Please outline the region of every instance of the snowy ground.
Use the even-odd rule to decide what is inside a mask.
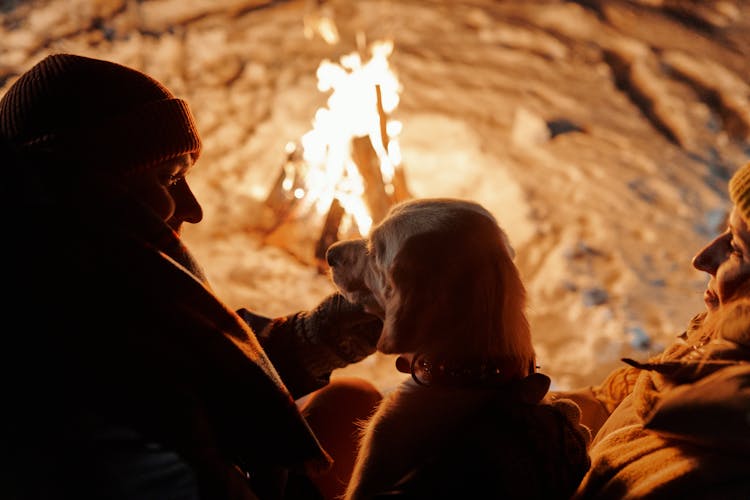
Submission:
[[[265,244],[260,229],[268,212],[263,203],[285,159],[284,146],[310,130],[314,113],[328,97],[316,89],[316,69],[323,59],[335,61],[357,48],[356,41],[394,40],[394,51],[389,60],[402,85],[400,105],[392,115],[404,123],[400,138],[407,184],[413,196],[453,196],[475,199],[491,209],[511,236],[530,297],[529,316],[541,367],[561,389],[596,382],[625,356],[641,358],[662,348],[701,307],[706,276],[690,267],[690,257],[718,232],[727,209],[726,180],[750,155],[750,3],[743,1],[610,1],[368,0],[350,1],[54,0],[26,2],[4,0],[0,4],[0,94],[23,71],[49,53],[64,51],[114,60],[149,72],[192,105],[204,142],[204,152],[190,181],[205,208],[205,222],[186,230],[185,238],[203,264],[217,293],[232,305],[276,316],[314,305],[333,289],[328,277],[278,246]],[[386,390],[398,377],[389,358],[377,355],[341,372],[371,376]],[[306,36],[304,22],[329,17],[340,32],[340,41],[332,46],[318,36]]]

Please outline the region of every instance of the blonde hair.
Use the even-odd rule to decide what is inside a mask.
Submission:
[[[737,344],[742,347],[750,349],[750,297],[741,297],[725,305],[718,311],[707,319],[704,325],[705,335],[708,340],[719,340],[730,341]]]
[[[736,171],[729,182],[729,192],[730,198],[742,216],[746,221],[750,221],[750,161]]]

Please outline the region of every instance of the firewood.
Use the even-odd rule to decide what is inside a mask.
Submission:
[[[284,219],[291,209],[294,204],[295,200],[289,191],[284,190],[282,185],[286,177],[283,167],[270,190],[264,202],[265,205],[270,208],[278,221]]]
[[[334,198],[328,210],[319,238],[316,243],[314,254],[319,271],[324,272],[328,268],[325,256],[328,247],[337,241],[340,225],[345,212],[338,199]]]
[[[378,84],[375,85],[376,95],[376,108],[378,113],[379,119],[379,126],[381,139],[383,147],[387,152],[389,143],[389,138],[387,132],[387,120],[388,118],[382,104],[382,95],[381,86]]]
[[[400,166],[395,166],[393,179],[391,181],[394,189],[390,196],[390,203],[394,204],[412,197],[408,190],[403,168]],[[382,93],[380,85],[378,83],[375,87],[376,91],[376,103],[379,120],[381,140],[385,151],[388,151],[390,140],[387,133],[387,125],[388,117],[383,107],[382,100]]]
[[[298,201],[293,194],[295,188],[300,184],[300,165],[303,160],[301,154],[299,147],[295,147],[287,149],[287,155],[284,163],[279,170],[279,173],[263,204],[270,209],[274,217],[274,221],[269,230],[272,231],[289,218]],[[284,183],[291,174],[293,176],[291,188],[284,189]]]
[[[377,155],[370,142],[369,137],[355,137],[352,141],[352,157],[363,179],[364,197],[374,223],[379,222],[384,217],[391,205],[391,201],[389,196],[386,191]]]
[[[394,176],[392,180],[392,184],[394,188],[394,191],[391,197],[391,200],[393,204],[412,198],[412,196],[408,189],[404,170],[401,166],[397,166],[394,172]]]

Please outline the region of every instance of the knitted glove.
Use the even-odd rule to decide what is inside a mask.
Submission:
[[[327,297],[313,309],[274,319],[269,319],[242,308],[236,312],[253,328],[259,340],[287,387],[295,398],[299,397],[328,384],[332,370],[360,361],[374,352],[383,325],[381,320],[375,316],[365,312],[361,306],[349,302],[338,292]]]

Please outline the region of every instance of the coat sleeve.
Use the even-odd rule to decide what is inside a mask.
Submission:
[[[563,398],[572,399],[581,409],[581,423],[587,426],[595,437],[603,424],[626,397],[632,393],[639,375],[642,370],[633,366],[625,365],[612,371],[600,384],[567,391],[554,391],[549,394],[552,400]],[[685,332],[678,336],[674,344],[665,353],[675,349],[682,345],[690,332],[700,327],[705,317],[705,313],[698,313],[691,319]],[[660,359],[664,355],[659,355],[653,359]]]
[[[615,409],[633,389],[640,370],[630,366],[623,366],[612,371],[601,384],[565,391],[551,391],[549,397],[553,401],[561,399],[569,399],[577,404],[581,412],[580,422],[591,430],[592,434],[596,435],[599,430]]]
[[[363,311],[361,307],[348,302],[339,294],[332,294],[321,302],[316,308],[273,319],[262,316],[243,308],[237,311],[240,317],[253,328],[261,345],[294,398],[299,398],[328,384],[332,371],[360,361],[374,352],[376,343],[382,329],[382,321]]]

